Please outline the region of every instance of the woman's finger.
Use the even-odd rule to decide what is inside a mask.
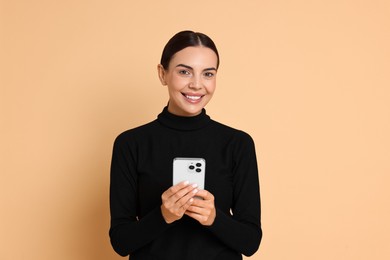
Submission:
[[[166,199],[170,197],[174,194],[176,193],[180,190],[184,188],[188,187],[189,183],[188,181],[184,181],[172,186],[164,192],[162,196]]]
[[[188,185],[185,187],[179,190],[175,193],[169,198],[167,199],[171,199],[174,203],[176,203],[180,202],[180,200],[186,197],[188,197],[187,195],[193,196],[193,194],[198,192],[197,188],[196,190],[197,185],[195,184],[191,184],[193,185]]]

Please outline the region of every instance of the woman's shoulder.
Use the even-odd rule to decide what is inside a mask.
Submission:
[[[236,128],[220,122],[213,120],[211,121],[214,123],[212,123],[215,132],[220,134],[221,135],[229,136],[235,139],[252,141],[252,139],[251,135],[244,130]]]
[[[151,122],[128,129],[122,132],[116,137],[115,142],[122,142],[141,138],[147,134],[147,133],[155,131],[157,126],[156,121],[156,120],[151,121]]]

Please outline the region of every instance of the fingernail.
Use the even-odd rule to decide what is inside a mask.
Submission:
[[[188,185],[189,183],[189,181],[186,181],[185,180],[184,185]]]
[[[196,189],[195,189],[191,192],[196,193],[199,191]]]
[[[191,187],[196,188],[198,185],[196,183],[191,185],[193,186]]]

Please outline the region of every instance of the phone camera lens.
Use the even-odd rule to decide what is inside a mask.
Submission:
[[[191,165],[189,167],[190,170],[194,170],[195,168],[195,166]]]
[[[197,168],[198,167],[201,167],[203,165],[200,163],[196,163]]]
[[[196,168],[196,172],[199,172],[197,173],[201,172],[201,169],[200,168]]]

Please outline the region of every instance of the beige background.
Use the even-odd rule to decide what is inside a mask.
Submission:
[[[0,259],[69,260],[122,259],[112,251],[108,237],[109,220],[108,203],[109,168],[113,139],[122,131],[153,120],[167,102],[167,93],[157,79],[156,68],[163,46],[170,37],[179,30],[190,29],[207,33],[216,41],[221,57],[217,91],[207,110],[214,119],[249,132],[256,141],[261,179],[264,238],[259,251],[250,259],[275,260],[291,259],[342,260],[390,259],[390,175],[390,2],[386,0],[310,0],[172,1],[102,1],[2,0],[0,6],[1,35],[0,42],[1,179],[0,184]]]

